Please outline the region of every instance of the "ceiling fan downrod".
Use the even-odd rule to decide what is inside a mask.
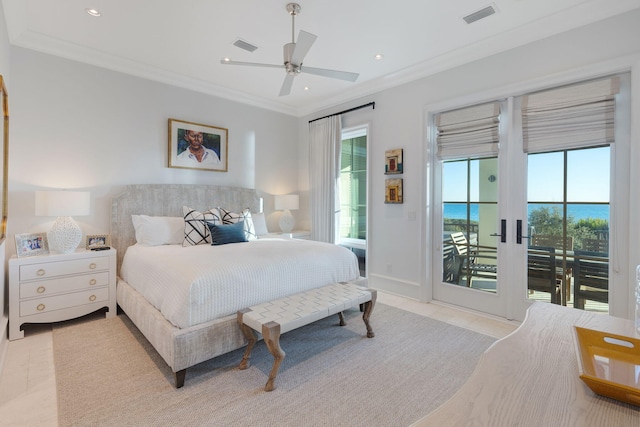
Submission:
[[[300,4],[294,3],[290,3],[286,5],[286,9],[291,16],[292,18],[292,43],[295,43],[295,16],[300,12],[301,8]]]

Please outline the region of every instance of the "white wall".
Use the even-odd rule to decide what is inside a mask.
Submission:
[[[601,62],[630,55],[638,57],[640,53],[640,10],[543,40],[407,84],[391,89],[303,118],[299,124],[302,163],[307,165],[308,120],[372,101],[376,102],[376,109],[346,114],[345,119],[349,125],[371,121],[369,154],[371,158],[369,208],[369,247],[367,258],[371,286],[416,298],[421,297],[421,289],[427,286],[425,269],[427,245],[420,240],[428,220],[427,199],[427,165],[424,159],[425,131],[424,111],[425,106],[457,99],[471,99],[485,96],[489,99],[515,94],[504,91],[525,85],[530,87],[552,75],[562,73],[579,78],[585,67],[592,67]],[[384,205],[384,151],[394,148],[404,148],[404,205]],[[411,212],[417,212],[417,221],[408,220]],[[630,259],[633,265],[640,263],[636,249],[635,259]],[[636,124],[640,122],[638,110],[633,113]],[[306,173],[306,166],[301,169],[301,177]],[[628,180],[621,185],[631,185]],[[300,187],[307,189],[309,184]]]
[[[298,163],[297,118],[217,98],[21,48],[11,48],[11,61],[13,78],[11,90],[11,143],[9,161],[9,243],[15,234],[47,231],[55,218],[34,217],[34,190],[49,188],[77,188],[91,190],[92,211],[90,216],[75,218],[86,234],[109,233],[110,200],[125,184],[142,183],[196,183],[240,186],[258,189],[264,198],[266,214],[272,213],[272,194],[284,194],[297,191]],[[178,119],[222,127],[229,129],[228,173],[167,168],[168,118]],[[277,213],[270,217],[269,227],[277,228]],[[15,252],[15,245],[8,245],[7,256]]]

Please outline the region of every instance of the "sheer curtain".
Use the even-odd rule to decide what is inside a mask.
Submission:
[[[311,223],[311,239],[324,242],[333,243],[337,241],[337,230],[339,230],[339,217],[340,213],[339,192],[340,159],[341,151],[341,115],[336,115],[309,123],[310,146],[309,153],[310,193]]]

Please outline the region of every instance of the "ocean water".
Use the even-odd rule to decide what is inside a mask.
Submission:
[[[568,206],[568,215],[573,217],[576,220],[589,218],[593,219],[597,218],[602,219],[609,220],[609,205],[579,204],[572,204]],[[465,204],[449,203],[444,203],[444,218],[453,219],[466,219],[466,210],[467,208]],[[477,221],[479,218],[478,210],[479,206],[478,204],[470,204],[470,219]],[[529,205],[529,212],[536,208],[545,207],[558,206],[561,210],[561,205],[541,204]]]

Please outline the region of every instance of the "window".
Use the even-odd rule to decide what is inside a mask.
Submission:
[[[358,257],[362,274],[364,275],[364,266],[367,232],[367,128],[345,129],[342,134],[340,175],[340,207],[339,244],[350,248]]]

